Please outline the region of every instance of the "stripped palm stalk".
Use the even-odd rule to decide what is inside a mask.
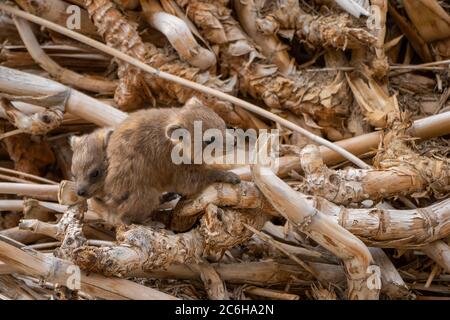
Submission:
[[[247,23],[242,19],[246,19],[250,22],[250,13],[260,15],[256,25],[259,27],[249,34],[253,37],[252,33],[258,32],[262,33],[271,30],[276,31],[280,29],[293,29],[297,37],[303,41],[314,47],[330,47],[342,49],[352,49],[373,46],[377,41],[376,37],[372,35],[360,21],[345,14],[330,14],[325,16],[308,14],[301,9],[298,1],[292,0],[268,1],[248,1],[234,0],[237,12],[244,17],[240,20],[245,28],[251,28],[250,23]],[[263,12],[267,12],[264,17]]]
[[[69,261],[50,256],[37,252],[30,253],[17,246],[8,243],[8,239],[0,236],[0,259],[15,268],[16,272],[33,276],[39,279],[45,279],[46,281],[65,286],[73,283],[73,272],[67,272],[77,267]],[[137,284],[131,281],[120,279],[108,279],[102,276],[93,274],[87,276],[86,273],[81,273],[80,286],[81,290],[89,294],[105,299],[143,299],[172,300],[177,298],[170,295],[166,294],[154,289]]]
[[[20,227],[25,230],[30,230],[57,238],[62,241],[62,245],[59,249],[59,256],[70,259],[83,269],[101,273],[110,276],[129,277],[135,275],[141,275],[154,270],[167,268],[173,264],[198,263],[207,257],[219,259],[227,249],[244,242],[251,237],[252,233],[245,228],[244,224],[253,225],[260,230],[269,217],[261,213],[248,211],[236,211],[228,209],[221,209],[213,205],[207,206],[205,216],[201,219],[199,227],[185,233],[173,234],[164,230],[153,229],[138,225],[120,226],[117,230],[117,245],[97,247],[88,245],[82,231],[82,213],[78,204],[69,208],[58,224],[50,224],[34,220],[23,220]]]
[[[113,92],[117,86],[117,82],[86,75],[81,75],[68,69],[63,68],[49,57],[41,48],[33,32],[29,22],[20,18],[14,18],[15,24],[28,51],[35,61],[54,78],[59,82],[61,82],[75,88],[104,94]]]
[[[262,167],[261,162],[263,154],[267,152],[267,145],[262,145],[255,155],[257,163],[251,166],[253,178],[258,187],[267,199],[281,215],[291,222],[299,231],[308,235],[318,243],[331,252],[342,259],[347,273],[348,293],[348,299],[378,299],[380,286],[379,284],[380,280],[378,274],[371,274],[369,271],[375,267],[372,257],[368,249],[362,241],[324,214],[322,209],[315,206],[288,186],[284,181],[277,177],[269,167]]]
[[[426,207],[417,209],[401,210],[385,208],[365,208],[361,209],[347,208],[335,204],[319,196],[308,196],[294,190],[296,197],[300,197],[311,206],[324,213],[337,223],[361,239],[368,245],[386,248],[414,248],[419,247],[450,235],[450,199],[446,199]],[[186,220],[200,216],[204,211],[208,204],[231,207],[235,210],[246,209],[260,209],[267,214],[278,216],[280,215],[252,182],[244,182],[235,186],[215,184],[205,189],[203,193],[175,209],[176,215],[180,220],[184,219],[179,226],[183,225],[186,231]]]
[[[313,128],[322,127],[325,132],[329,133],[329,138],[333,140],[339,140],[348,136],[348,132],[338,132],[343,128],[342,122],[348,115],[352,100],[348,93],[349,89],[342,74],[299,72],[291,77],[284,76],[275,65],[270,64],[270,60],[257,50],[249,37],[241,28],[238,21],[234,19],[229,8],[219,1],[197,0],[195,1],[177,1],[200,32],[212,45],[217,46],[220,51],[219,58],[221,65],[221,73],[235,75],[239,80],[239,91],[245,95],[263,101],[268,108],[290,111],[297,115],[305,118],[308,125]]]
[[[450,127],[448,124],[450,121],[450,112],[448,111],[443,113],[417,120],[413,122],[406,132],[408,136],[422,139],[426,139],[450,134]],[[376,131],[370,133],[347,139],[339,141],[335,143],[354,154],[358,155],[362,155],[378,148],[381,139],[383,139],[383,131]],[[281,177],[285,177],[293,170],[302,170],[301,164],[299,156],[289,155],[280,158],[279,163],[280,163],[277,175]],[[345,160],[341,156],[324,146],[320,146],[320,152],[324,163],[328,165],[337,164]],[[228,169],[232,169],[244,179],[249,180],[251,177],[250,168],[247,166],[243,167],[229,166],[224,166]],[[216,165],[220,167],[225,167],[220,165]]]
[[[377,169],[358,169],[349,167],[341,170],[332,170],[326,166],[320,156],[319,148],[311,145],[303,149],[301,155],[301,165],[306,178],[301,183],[295,184],[295,189],[303,193],[310,194],[323,197],[337,204],[347,205],[353,202],[359,202],[370,199],[376,202],[382,199],[400,196],[424,196],[430,192],[438,196],[445,194],[449,191],[450,179],[450,163],[445,160],[434,159],[413,154],[401,161],[392,158],[388,165],[387,161]]]
[[[181,59],[202,70],[205,70],[215,66],[217,61],[214,53],[200,46],[189,29],[185,22],[181,19],[164,11],[158,1],[154,0],[141,0],[142,11],[147,21],[150,25],[164,34],[177,52]]]
[[[292,75],[295,71],[295,63],[288,53],[288,47],[282,43],[274,33],[276,31],[272,27],[265,24],[261,21],[258,8],[254,0],[246,1],[240,1],[238,0],[233,3],[241,26],[245,31],[261,49],[262,54],[267,57],[268,62],[275,64],[283,75]],[[223,1],[215,1],[218,3],[223,3]]]
[[[149,43],[144,44],[136,30],[112,4],[109,0],[85,1],[85,6],[98,30],[108,45],[147,63],[151,66],[165,72],[175,75],[179,75],[184,78],[210,87],[217,88],[224,92],[231,92],[234,86],[233,81],[223,81],[213,76],[208,72],[202,72],[197,68],[192,68]],[[119,62],[119,78],[123,79],[128,74],[135,83],[139,83],[141,90],[127,93],[126,86],[119,85],[118,90],[124,90],[119,96],[116,90],[116,101],[124,98],[127,104],[135,108],[139,105],[132,99],[139,99],[143,96],[143,92],[157,96],[159,101],[184,103],[195,94],[193,90],[154,76],[146,75],[140,70],[136,70],[127,63]],[[199,95],[203,102],[219,114],[228,124],[244,127],[248,126],[234,110],[231,104],[210,96]]]
[[[100,101],[78,91],[46,78],[27,73],[13,69],[0,66],[0,90],[3,96],[7,95],[8,100],[15,101],[24,101],[32,104],[46,107],[58,105],[64,107],[64,111],[80,117],[100,126],[114,126],[118,124],[126,118],[127,114]],[[39,116],[38,119],[42,122],[43,118]]]

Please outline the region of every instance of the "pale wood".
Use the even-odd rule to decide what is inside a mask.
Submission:
[[[67,273],[68,268],[74,265],[70,262],[36,252],[30,253],[24,251],[17,247],[6,242],[4,237],[0,236],[0,259],[5,263],[13,266],[19,272],[37,277],[38,278],[43,278],[50,282],[65,285],[70,279],[71,273]],[[127,280],[110,278],[92,274],[88,276],[83,272],[80,279],[81,285],[81,290],[92,295],[107,299],[130,299],[139,300],[154,299],[171,300],[176,298],[153,289],[139,285],[133,282]]]
[[[234,104],[280,124],[303,135],[312,141],[325,146],[334,151],[340,154],[361,168],[368,168],[367,164],[349,152],[339,147],[327,140],[320,137],[285,119],[255,105],[215,89],[207,87],[202,85],[158,70],[120,51],[82,35],[62,27],[56,24],[33,15],[14,8],[8,5],[0,4],[0,9],[20,17],[41,25],[105,52],[132,65],[153,75],[198,91],[208,95],[211,95]],[[3,89],[2,83],[0,77],[0,89]],[[73,94],[70,94],[69,101],[71,100]],[[83,117],[78,111],[77,115]],[[68,108],[67,112],[72,112]],[[0,74],[2,73],[2,69],[0,69]]]
[[[214,53],[209,50],[202,47],[198,44],[185,22],[181,19],[164,11],[158,1],[154,0],[140,0],[143,13],[148,23],[157,30],[164,34],[182,59],[188,62],[193,66],[197,67],[202,70],[205,70],[215,65],[217,61]]]
[[[450,273],[450,248],[448,244],[441,240],[439,240],[430,243],[422,248],[422,251],[426,254],[448,273]]]
[[[38,197],[43,196],[50,197],[56,200],[57,193],[59,189],[58,185],[41,184],[15,183],[0,182],[0,194],[14,194],[26,196],[34,196]]]
[[[246,293],[254,295],[271,299],[280,300],[298,300],[301,298],[297,295],[270,289],[262,288],[253,286],[249,286],[244,289]]]
[[[115,126],[124,120],[127,116],[127,114],[87,95],[46,78],[16,70],[0,66],[0,91],[19,97],[26,96],[36,97],[57,96],[65,95],[67,98],[65,105],[65,111],[78,116],[100,126]]]
[[[28,21],[20,18],[14,17],[14,21],[24,44],[34,60],[55,79],[63,83],[72,87],[93,92],[106,94],[107,93],[113,93],[117,86],[117,81],[102,79],[99,77],[94,77],[85,75],[81,75],[75,72],[60,66],[45,53],[38,42]]]
[[[382,292],[388,296],[393,299],[411,299],[415,297],[409,290],[409,289],[404,281],[398,271],[388,257],[381,248],[369,248],[370,251],[374,260],[381,269]]]
[[[357,238],[351,233],[333,221],[319,209],[310,203],[303,197],[293,190],[282,180],[275,175],[269,167],[263,167],[260,160],[264,153],[267,152],[266,146],[260,146],[260,150],[257,150],[254,156],[258,163],[251,166],[254,181],[258,187],[268,200],[280,214],[292,223],[300,231],[305,233],[321,245],[342,259],[346,268],[348,279],[348,297],[351,299],[378,299],[379,291],[375,286],[369,287],[369,279],[368,270],[369,266],[373,265],[373,259],[368,249],[362,241]]]

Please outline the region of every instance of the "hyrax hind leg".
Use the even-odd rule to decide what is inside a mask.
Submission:
[[[160,192],[154,189],[148,189],[144,192],[136,192],[138,191],[131,192],[119,200],[115,198],[116,207],[115,211],[119,219],[125,224],[141,224],[145,222],[151,215],[154,210],[157,209],[160,203]]]
[[[199,170],[193,173],[189,172],[183,176],[177,185],[175,191],[181,194],[186,197],[190,197],[197,194],[213,183],[220,182],[224,183],[237,184],[241,182],[239,176],[232,172],[213,169],[202,169],[204,170]]]
[[[237,184],[241,182],[240,177],[236,174],[232,172],[219,170],[210,169],[208,173],[211,182],[220,182],[233,184]]]

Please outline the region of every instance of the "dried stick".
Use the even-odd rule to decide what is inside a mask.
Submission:
[[[392,3],[392,2],[388,1],[388,10],[392,18],[409,41],[409,42],[421,59],[426,62],[431,62],[434,60],[432,56],[431,51],[427,44],[420,35],[417,31],[398,11]]]
[[[448,273],[450,273],[450,249],[447,243],[443,242],[445,241],[438,240],[430,243],[422,248],[420,249],[432,259]]]
[[[258,24],[261,25],[267,25],[276,30],[280,27],[283,29],[294,29],[296,34],[299,39],[315,47],[329,47],[338,48],[344,50],[348,48],[353,49],[371,46],[376,44],[377,38],[363,28],[363,25],[358,25],[358,20],[352,18],[345,14],[312,15],[305,12],[300,8],[298,1],[292,0],[282,0],[277,2],[274,10]],[[236,3],[241,0],[235,0]]]
[[[23,172],[6,168],[0,167],[0,172],[8,173],[20,176],[32,180],[36,180],[43,183],[48,184],[57,185],[58,183],[54,181],[44,178],[38,176]]]
[[[23,220],[20,225],[21,228],[38,232],[42,232],[61,241],[62,245],[58,252],[59,256],[70,259],[85,270],[100,272],[108,276],[113,275],[121,277],[138,276],[155,269],[165,268],[173,264],[182,263],[197,263],[202,262],[203,257],[220,258],[227,249],[248,240],[253,234],[245,230],[244,223],[253,225],[260,230],[268,217],[267,215],[249,212],[240,212],[229,210],[222,210],[210,204],[206,209],[205,216],[201,219],[199,227],[188,232],[174,235],[164,230],[154,230],[140,225],[122,226],[117,229],[118,244],[114,246],[93,247],[88,245],[82,231],[82,218],[84,210],[82,203],[68,208],[58,224],[50,224],[34,220]]]
[[[21,273],[28,274],[52,283],[66,285],[73,281],[73,272],[67,272],[76,268],[71,262],[42,254],[37,252],[30,253],[22,250],[15,245],[10,244],[7,238],[0,235],[0,260],[14,268]],[[171,300],[176,298],[158,291],[154,289],[139,285],[131,281],[120,279],[109,279],[100,275],[90,274],[88,277],[85,273],[81,273],[80,282],[82,291],[95,296],[106,299],[156,299]]]
[[[447,193],[450,182],[450,163],[445,161],[412,154],[410,157],[406,157],[406,153],[400,152],[400,148],[396,147],[398,155],[403,154],[403,160],[399,161],[392,157],[385,159],[385,165],[377,170],[356,169],[351,167],[340,170],[332,170],[325,165],[320,157],[320,149],[316,146],[310,145],[302,149],[300,162],[306,178],[295,187],[301,192],[323,197],[337,204],[348,204],[352,202],[358,202],[369,199],[376,201],[389,197],[402,196],[426,192],[431,188],[434,193],[439,196]],[[425,174],[429,171],[433,174]]]
[[[287,219],[302,232],[305,233],[321,245],[339,257],[343,259],[348,276],[348,295],[349,299],[378,299],[379,291],[376,286],[369,283],[370,279],[377,281],[377,275],[369,276],[369,266],[373,264],[372,257],[368,249],[361,240],[357,238],[351,233],[343,228],[314,206],[289,187],[286,183],[275,175],[270,168],[261,166],[261,160],[267,146],[264,145],[255,155],[257,164],[251,166],[253,178],[258,187],[268,200],[281,215]]]
[[[21,184],[22,183],[6,183],[0,182],[0,194],[15,194],[20,195],[41,197],[44,196],[50,196],[56,200],[57,193],[59,189],[58,185]]]
[[[414,296],[409,290],[407,286],[398,271],[392,263],[389,258],[382,249],[378,248],[369,248],[369,249],[376,264],[380,267],[381,271],[382,292],[388,296],[392,299],[410,299],[414,297]]]
[[[195,39],[185,22],[181,19],[173,15],[164,12],[158,1],[154,0],[141,0],[142,11],[147,21],[150,25],[164,34],[183,60],[187,61],[193,66],[197,67],[202,70],[208,69],[216,64],[216,57],[214,53],[200,46]]]
[[[0,200],[0,211],[22,211],[25,205],[25,200]],[[53,211],[61,213],[65,211],[67,207],[53,202],[39,201],[37,203],[40,207]]]
[[[218,263],[211,264],[216,270],[220,277],[226,282],[236,284],[251,284],[259,286],[276,285],[284,284],[288,282],[301,285],[309,285],[312,281],[311,275],[298,269],[297,266],[276,261],[268,262],[248,262],[224,264]],[[164,270],[153,270],[145,274],[146,277],[160,279],[197,280],[201,277],[197,269],[187,264],[185,265],[173,265]],[[345,281],[344,271],[341,266],[328,264],[313,263],[315,268],[321,272],[324,281],[337,284]],[[0,273],[15,273],[19,270],[16,267],[0,263]],[[94,273],[90,275],[96,276]]]
[[[34,243],[37,241],[48,238],[46,236],[31,232],[32,231],[21,230],[17,227],[16,227],[8,229],[2,230],[1,229],[0,234],[23,244],[26,245]]]
[[[100,126],[114,126],[118,124],[126,118],[127,114],[78,91],[46,78],[27,73],[13,69],[0,66],[0,90],[15,98],[13,100],[25,100],[46,105],[53,105],[56,103],[64,103],[66,112],[76,115]]]
[[[235,0],[234,5],[239,21],[245,31],[255,42],[260,47],[263,54],[268,57],[268,61],[276,65],[284,75],[289,75],[295,72],[295,65],[288,53],[286,44],[284,46],[275,34],[264,34],[258,30],[258,23],[259,19],[258,14],[258,10],[254,0],[247,0],[243,1],[239,0]]]
[[[315,278],[319,278],[318,274],[309,264],[304,262],[294,255],[290,253],[281,246],[276,243],[276,242],[270,240],[274,240],[269,236],[263,233],[250,226],[246,225],[244,226],[254,233],[264,241],[267,242],[282,252],[292,260],[298,264],[307,271],[312,274]]]
[[[50,22],[30,14],[0,3],[0,9],[48,28],[56,31],[100,50],[122,60],[151,74],[166,80],[171,81],[206,94],[208,94],[237,105],[247,110],[255,113],[280,124],[303,135],[312,141],[325,146],[338,153],[358,166],[362,168],[368,168],[367,164],[352,154],[330,142],[313,134],[297,125],[278,116],[270,112],[245,101],[229,95],[220,91],[199,84],[158,70],[122,52],[94,40]],[[1,76],[0,78],[0,89],[1,87]],[[0,75],[2,70],[0,68]]]
[[[105,94],[114,92],[117,86],[117,81],[103,80],[98,78],[79,74],[68,69],[62,67],[49,57],[41,48],[34,34],[28,21],[20,18],[14,17],[14,21],[24,44],[32,57],[39,65],[58,81],[73,87],[76,88],[93,92]]]
[[[42,254],[36,254],[34,255],[21,250],[17,243],[2,235],[0,235],[0,260],[9,265],[17,266],[21,272],[38,277],[42,277],[48,281],[61,284],[68,284],[70,275],[66,272],[72,264],[68,261],[66,261],[52,257],[46,256]]]
[[[245,293],[246,293],[254,295],[271,299],[282,300],[299,300],[300,297],[298,295],[292,294],[287,293],[269,289],[256,287],[254,286],[248,286],[244,288]]]
[[[189,267],[199,273],[201,279],[205,285],[205,289],[207,293],[210,300],[229,300],[229,296],[225,284],[213,266],[207,263],[201,263],[194,265],[189,265]]]
[[[450,111],[449,111],[414,121],[411,127],[406,131],[409,136],[425,139],[450,134]],[[383,135],[383,131],[376,131],[374,132],[336,142],[334,143],[357,155],[361,155],[378,148],[381,139]],[[287,156],[280,158],[280,168],[277,173],[281,178],[287,175],[293,170],[302,170],[299,156]],[[337,164],[345,160],[341,155],[326,147],[321,146],[320,151],[324,164],[331,165]],[[238,174],[244,179],[251,179],[250,167],[236,167],[233,171]],[[221,165],[215,165],[221,167]]]
[[[360,238],[366,243],[372,246],[388,248],[412,247],[420,247],[427,243],[450,236],[450,198],[423,208],[404,210],[374,208],[366,209],[358,209],[344,208],[320,197],[307,196],[300,193],[294,193],[303,198],[311,206],[324,213],[352,233]],[[254,183],[248,182],[244,182],[235,186],[216,184],[212,185],[197,197],[183,204],[181,208],[176,208],[179,220],[197,217],[210,203],[220,206],[228,206],[240,210],[244,208],[252,209],[257,208],[270,215],[279,215],[274,208],[261,193]]]

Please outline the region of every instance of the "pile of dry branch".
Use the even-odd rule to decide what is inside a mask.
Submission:
[[[0,211],[0,299],[450,299],[450,6],[448,1],[424,0],[27,0],[0,2]],[[279,170],[261,161],[246,165],[224,167],[239,174],[243,181],[239,185],[213,184],[196,197],[164,203],[157,214],[160,222],[143,225],[111,225],[105,222],[103,209],[90,200],[82,201],[74,195],[70,169],[72,153],[67,137],[90,132],[98,126],[116,126],[133,110],[156,107],[180,107],[194,95],[224,119],[229,127],[247,129],[280,129],[282,146],[278,154]],[[256,161],[262,157],[263,148],[253,155]]]

